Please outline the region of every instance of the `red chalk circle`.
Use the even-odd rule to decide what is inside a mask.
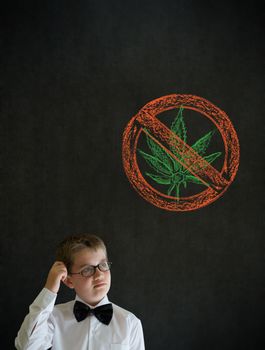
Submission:
[[[122,155],[125,172],[130,182],[137,192],[146,200],[152,204],[162,209],[173,211],[186,211],[195,210],[205,206],[213,202],[223,195],[236,176],[239,164],[239,141],[235,130],[228,116],[220,109],[205,99],[194,95],[173,94],[158,98],[148,103],[130,120],[123,133]],[[146,128],[151,132],[151,136],[159,145],[165,149],[177,160],[180,161],[174,154],[170,153],[168,146],[174,144],[174,147],[185,146],[185,167],[203,182],[209,184],[206,190],[192,196],[178,198],[166,195],[153,188],[145,179],[141,173],[137,161],[137,146],[140,135]],[[215,125],[219,131],[223,139],[225,152],[223,165],[221,171],[219,172],[201,157],[189,146],[156,118],[157,115],[167,110],[181,108],[193,110],[210,119]],[[198,168],[203,170],[198,172]]]

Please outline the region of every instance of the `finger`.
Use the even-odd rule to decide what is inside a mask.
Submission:
[[[63,275],[61,279],[62,282],[63,280],[63,282],[67,279],[67,275]]]

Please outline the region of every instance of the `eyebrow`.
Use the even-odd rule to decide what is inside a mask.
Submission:
[[[96,265],[87,264],[83,264],[78,267],[80,269],[84,267],[90,266],[94,266]],[[99,262],[99,264],[103,262],[106,262],[107,260],[108,259],[104,258]]]

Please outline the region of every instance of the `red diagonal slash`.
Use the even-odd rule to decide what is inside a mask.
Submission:
[[[217,192],[221,192],[228,183],[228,181],[224,179],[218,171],[213,167],[191,147],[187,144],[173,132],[169,129],[155,117],[147,113],[139,112],[139,113],[136,119],[141,125],[141,126],[146,128],[152,132],[152,135],[144,130],[155,142],[159,143],[161,147],[165,149],[166,152],[170,153],[171,156],[179,162],[190,172],[195,176],[201,180],[206,186],[209,186]],[[180,156],[180,159],[174,154],[167,149],[167,145],[171,147],[176,149]],[[157,139],[151,136],[154,135]]]

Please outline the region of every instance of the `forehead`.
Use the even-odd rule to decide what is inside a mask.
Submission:
[[[82,248],[82,249],[73,254],[73,265],[79,266],[90,265],[96,265],[102,261],[102,260],[106,260],[106,252],[101,248],[96,249],[86,248]]]

